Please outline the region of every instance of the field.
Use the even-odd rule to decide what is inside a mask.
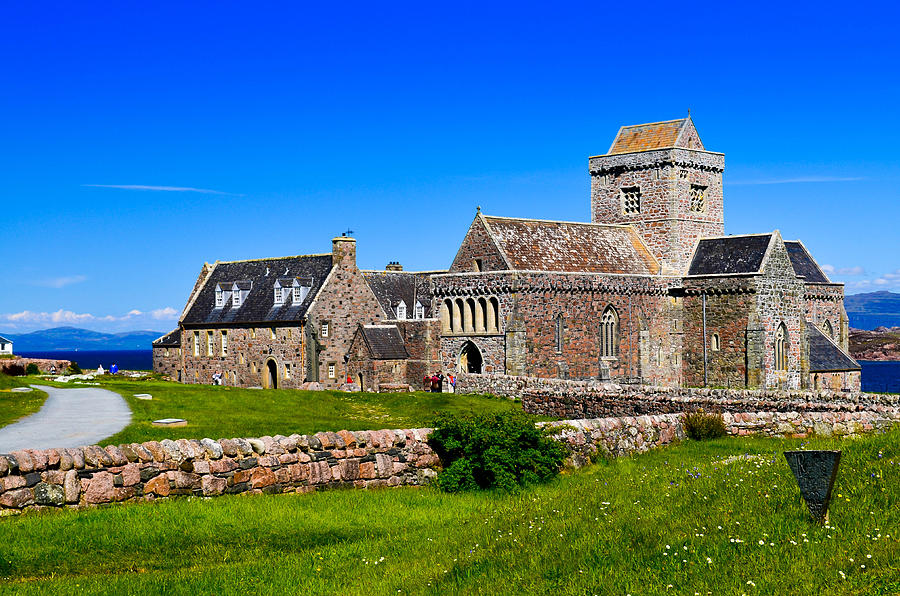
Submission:
[[[163,381],[146,381],[123,378],[102,378],[101,387],[120,393],[125,398],[132,412],[132,423],[121,432],[104,440],[102,445],[180,438],[212,438],[249,437],[313,433],[321,431],[384,429],[429,426],[437,411],[461,412],[468,411],[484,412],[519,409],[520,405],[509,400],[495,397],[416,392],[392,394],[354,393],[326,391],[315,392],[294,390],[255,390],[211,385],[186,385]],[[187,427],[173,428],[153,427],[150,422],[163,418],[181,418],[188,421]],[[152,394],[152,400],[140,400],[133,396],[142,393]],[[49,384],[60,387],[79,387],[83,385]]]
[[[705,443],[690,442],[638,456],[603,462],[517,494],[442,494],[431,488],[325,492],[308,495],[249,496],[182,500],[72,512],[33,513],[0,521],[5,539],[0,545],[0,592],[13,594],[128,593],[148,594],[299,593],[322,594],[753,594],[897,594],[900,588],[900,432],[846,441],[727,438]],[[811,448],[841,448],[844,452],[828,526],[812,524],[781,452],[802,445]]]
[[[22,417],[32,414],[40,409],[47,397],[45,392],[36,390],[28,393],[17,393],[9,392],[9,389],[16,387],[26,387],[32,378],[18,378],[0,374],[0,427],[6,426]]]

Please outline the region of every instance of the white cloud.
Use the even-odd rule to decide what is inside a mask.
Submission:
[[[180,312],[169,306],[145,312],[134,308],[123,315],[97,315],[89,313],[77,313],[70,310],[62,309],[52,312],[39,312],[27,310],[16,313],[0,314],[0,324],[13,330],[25,332],[45,328],[57,326],[86,326],[93,329],[108,331],[114,331],[141,328],[149,328],[158,329],[160,322],[171,322],[176,321]]]
[[[854,266],[852,267],[846,267],[837,269],[837,273],[840,275],[847,275],[854,276],[863,275],[865,272],[864,268],[860,266]]]
[[[835,267],[829,264],[825,264],[821,266],[821,269],[827,274],[831,274],[835,272]]]
[[[744,180],[734,181],[726,181],[725,185],[763,185],[782,184],[805,183],[819,183],[842,182],[857,181],[865,179],[861,177],[840,177],[818,176],[812,176],[810,177],[803,177],[779,179]]]
[[[114,189],[127,190],[152,191],[173,192],[189,192],[205,194],[226,195],[231,195],[234,193],[209,189],[190,187],[164,186],[156,185],[125,185],[103,184],[83,184],[82,187],[88,187]]]
[[[48,278],[34,281],[32,285],[59,289],[66,286],[86,281],[88,278],[83,275],[73,275],[71,276],[64,276],[52,278]]]

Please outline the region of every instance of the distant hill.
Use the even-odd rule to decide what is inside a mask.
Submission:
[[[878,327],[885,327],[889,328],[900,326],[900,294],[887,291],[865,293],[845,296],[844,304],[849,318],[850,327],[866,330],[872,330]]]
[[[67,351],[76,350],[149,350],[153,340],[161,336],[164,332],[152,331],[134,331],[114,334],[104,333],[72,327],[58,327],[20,335],[2,334],[13,342],[14,352],[63,350]]]

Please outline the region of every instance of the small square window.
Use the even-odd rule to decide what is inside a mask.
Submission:
[[[327,366],[327,374],[328,378],[332,379],[336,378],[336,364],[334,363],[329,363]]]
[[[326,339],[329,335],[329,321],[323,321],[321,325],[321,337]]]
[[[284,379],[290,379],[291,377],[291,364],[285,362],[284,367]]]
[[[705,203],[707,187],[699,185],[692,184],[690,191],[690,211],[695,212],[705,212],[706,208],[706,203]]]
[[[621,195],[623,214],[636,214],[641,212],[641,193],[639,187],[625,187],[620,190]]]

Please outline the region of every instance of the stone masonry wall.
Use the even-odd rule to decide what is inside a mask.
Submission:
[[[849,353],[849,320],[845,310],[843,301],[844,295],[842,285],[805,284],[805,319],[811,321],[824,331],[825,322],[828,321],[831,325],[834,333],[832,339],[845,351]]]
[[[367,488],[423,485],[434,476],[440,461],[425,441],[431,429],[415,429],[324,433],[244,439],[155,441],[105,447],[91,446],[69,449],[23,450],[0,456],[0,515],[27,509],[91,506],[127,501],[136,502],[186,495],[211,497],[224,494],[301,493],[330,488]],[[547,424],[560,427],[556,436],[567,446],[575,466],[586,464],[595,453],[616,456],[645,451],[685,437],[679,414],[571,420]],[[811,434],[844,436],[885,429],[900,420],[896,407],[892,412],[746,412],[723,415],[730,434],[805,437]]]
[[[449,269],[449,273],[468,272],[475,272],[475,259],[481,259],[483,271],[494,271],[508,269],[507,264],[488,234],[484,221],[480,216],[476,216]]]
[[[166,348],[153,346],[152,351],[152,370],[173,380],[179,381],[178,373],[181,369],[180,360],[181,362],[180,348],[176,347],[170,347]]]

